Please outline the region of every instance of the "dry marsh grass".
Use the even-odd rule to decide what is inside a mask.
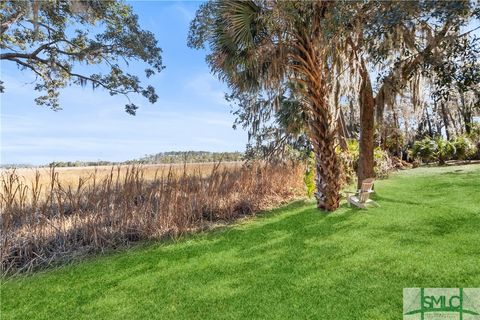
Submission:
[[[101,252],[108,249],[127,245],[135,241],[177,236],[184,233],[206,228],[219,221],[227,221],[284,203],[304,195],[305,189],[302,178],[303,167],[299,164],[275,165],[254,164],[249,166],[229,166],[218,164],[210,166],[208,175],[206,168],[193,168],[189,165],[164,168],[153,172],[147,167],[120,167],[102,171],[94,170],[85,178],[76,176],[76,183],[63,177],[53,168],[47,175],[38,171],[31,176],[23,177],[19,171],[3,171],[1,175],[0,206],[0,225],[1,229],[0,258],[2,275],[28,271],[67,261],[90,252]]]
[[[74,186],[78,184],[80,179],[85,183],[89,183],[93,181],[92,177],[95,176],[97,180],[106,178],[111,174],[112,166],[98,166],[94,167],[61,167],[55,168],[56,178],[63,185],[69,185]],[[145,180],[151,180],[163,172],[171,171],[175,174],[194,173],[199,173],[205,176],[210,174],[214,165],[219,165],[211,162],[209,163],[168,164],[153,164],[141,165],[143,176]],[[48,184],[51,180],[51,168],[21,168],[14,170],[17,174],[25,183],[29,184],[36,179],[37,174],[40,174],[40,184]],[[223,169],[238,168],[242,166],[243,162],[221,162],[218,169]],[[132,166],[126,165],[115,166],[115,170],[119,169],[122,177]],[[0,169],[0,172],[13,171],[11,170]]]

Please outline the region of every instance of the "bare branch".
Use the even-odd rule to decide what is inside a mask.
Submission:
[[[36,69],[32,65],[22,61],[16,58],[9,58],[6,60],[9,60],[18,63],[18,64],[27,68],[31,70],[40,77],[45,79],[46,75],[42,73],[41,73]]]
[[[8,17],[1,23],[0,28],[0,34],[2,35],[7,31],[10,26],[20,19],[23,15],[24,14],[20,11],[17,11],[17,12]]]

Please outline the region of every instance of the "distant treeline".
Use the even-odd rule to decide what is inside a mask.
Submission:
[[[235,161],[239,161],[243,160],[244,154],[240,152],[225,152],[221,153],[219,152],[197,151],[171,151],[169,152],[163,152],[155,154],[146,155],[142,158],[124,162],[127,164],[160,164],[183,163],[185,162],[190,163],[213,162],[222,161],[226,162]]]
[[[190,163],[215,162],[222,161],[222,162],[241,161],[243,160],[244,154],[240,152],[219,152],[197,151],[171,151],[148,155],[141,158],[122,162],[99,161],[56,161],[42,167],[77,167],[100,166],[120,165],[125,164],[129,165],[138,164],[161,164]],[[6,164],[0,166],[0,168],[23,168],[34,167],[34,166],[26,164]]]
[[[33,168],[36,166],[29,164],[0,164],[0,169],[6,169],[23,168]]]
[[[98,166],[105,166],[123,164],[119,162],[102,161],[97,161],[58,161],[52,162],[45,166],[43,167],[79,167]]]

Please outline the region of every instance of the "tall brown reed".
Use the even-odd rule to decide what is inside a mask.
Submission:
[[[76,185],[62,184],[57,172],[52,168],[48,184],[42,183],[38,171],[31,181],[26,180],[13,171],[3,172],[1,176],[0,205],[0,251],[1,273],[6,274],[29,271],[70,260],[76,256],[126,245],[133,242],[146,239],[158,239],[168,236],[173,237],[207,227],[218,221],[230,221],[241,216],[272,207],[304,195],[301,165],[255,165],[227,169],[214,165],[210,174],[206,176],[203,172],[188,170],[186,165],[182,172],[170,169],[155,172],[154,179],[145,179],[143,167],[130,167],[126,169],[112,168],[108,176],[99,179],[94,171],[88,179],[79,178]]]

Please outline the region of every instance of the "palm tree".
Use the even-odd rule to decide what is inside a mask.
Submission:
[[[296,84],[289,89],[299,95],[301,104],[307,116],[306,132],[312,144],[316,158],[316,195],[318,207],[331,212],[339,207],[340,177],[341,172],[339,158],[335,150],[337,145],[337,129],[338,105],[329,101],[334,92],[333,79],[340,65],[339,58],[344,51],[338,49],[343,43],[328,28],[329,24],[324,22],[332,18],[329,10],[335,3],[314,1],[310,2],[233,1],[209,1],[201,7],[192,23],[189,38],[189,45],[199,49],[207,42],[212,52],[207,59],[213,71],[235,91],[259,92],[276,98],[279,92],[283,93],[286,84]]]

